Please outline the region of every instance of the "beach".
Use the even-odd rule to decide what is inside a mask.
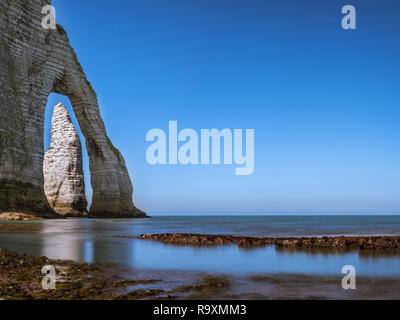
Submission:
[[[52,260],[45,257],[36,257],[4,249],[0,249],[1,270],[0,275],[0,298],[4,300],[151,300],[197,300],[234,299],[241,300],[301,299],[399,299],[400,280],[385,278],[380,279],[362,278],[358,279],[358,290],[343,290],[339,285],[340,277],[318,276],[312,276],[289,274],[264,275],[243,277],[211,274],[172,273],[145,271],[139,273],[109,265],[83,264],[62,260]],[[56,288],[52,290],[45,290],[41,285],[42,280],[41,271],[42,266],[51,264],[56,267],[57,279]]]
[[[286,232],[284,222],[291,218],[263,217],[197,217],[193,218],[177,217],[156,217],[151,219],[129,220],[104,220],[76,219],[10,222],[0,222],[1,266],[0,271],[1,287],[0,298],[6,299],[226,299],[400,299],[400,252],[393,245],[398,244],[396,217],[383,218],[379,227],[380,236],[369,227],[376,222],[373,218],[359,218],[357,233],[350,235],[348,222],[336,217],[311,218],[315,225],[322,223],[320,235],[314,232],[315,226],[302,229],[297,238],[288,221]],[[45,265],[54,265],[57,272],[57,287],[55,291],[43,290],[41,268]],[[357,290],[343,290],[341,283],[344,276],[341,272],[343,265],[354,265],[357,271]],[[373,239],[372,244],[388,243],[393,247],[380,248],[373,246],[362,248],[358,245],[362,239]],[[345,246],[320,246],[318,241],[328,244],[341,243]],[[272,237],[266,237],[260,230],[269,228]],[[299,217],[292,222],[302,228]],[[333,228],[331,220],[342,221]],[[305,217],[303,225],[313,225]],[[327,233],[326,219],[331,222]],[[343,232],[346,228],[346,236],[338,236]],[[308,245],[292,245],[300,242]]]

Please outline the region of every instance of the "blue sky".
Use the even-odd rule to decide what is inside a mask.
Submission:
[[[183,214],[210,213],[274,214],[385,213],[400,213],[400,42],[400,5],[399,1],[377,0],[348,1],[292,0],[272,1],[262,0],[146,0],[136,1],[86,0],[54,0],[58,21],[66,30],[89,80],[98,94],[101,112],[110,138],[124,155],[134,186],[134,201],[138,207],[150,213]],[[146,151],[150,144],[144,140],[149,129],[161,128],[167,131],[169,120],[177,120],[179,129],[255,129],[255,170],[251,176],[234,176],[235,165],[205,166],[151,166],[146,161]],[[357,30],[341,29],[341,7],[347,4],[353,4],[357,11]],[[68,99],[52,94],[49,99],[46,115],[45,147],[49,146],[49,130],[52,107],[61,100],[71,110]],[[89,182],[87,159],[85,155],[86,178]]]

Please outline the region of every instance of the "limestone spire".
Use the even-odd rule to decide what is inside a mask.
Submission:
[[[85,194],[85,185],[84,180],[81,142],[78,134],[64,105],[60,103],[54,107],[51,130],[51,142],[49,150],[45,153],[43,169],[44,175],[44,185],[45,193],[50,205],[56,212],[66,216],[78,217],[87,215],[87,202]]]

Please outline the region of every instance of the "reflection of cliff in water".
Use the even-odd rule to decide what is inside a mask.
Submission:
[[[277,253],[288,254],[293,254],[301,252],[306,255],[315,256],[321,255],[319,256],[341,255],[352,254],[356,253],[359,249],[351,249],[329,248],[298,248],[284,247],[280,247],[276,246],[275,249]]]
[[[399,251],[381,250],[361,250],[360,249],[359,254],[360,259],[368,259],[385,258],[398,257],[400,256],[400,252]]]
[[[121,241],[121,239],[116,239],[111,236],[106,236],[105,229],[102,224],[90,223],[82,223],[83,221],[79,219],[73,220],[70,219],[64,227],[62,223],[56,225],[48,223],[44,223],[40,232],[42,236],[40,240],[41,246],[41,250],[40,255],[47,256],[51,258],[57,258],[90,263],[94,262],[108,264],[126,264],[133,265],[133,256],[134,250],[132,241]]]
[[[398,251],[383,250],[371,249],[361,249],[363,250],[355,249],[349,249],[327,248],[300,248],[278,247],[274,247],[277,253],[287,254],[291,254],[302,253],[306,255],[313,256],[323,256],[340,255],[342,256],[348,254],[353,254],[358,253],[360,259],[385,258],[396,257],[400,257],[400,252]]]
[[[92,235],[84,229],[81,234],[74,232],[77,229],[82,229],[82,224],[78,226],[78,221],[69,220],[67,226],[56,224],[43,223],[39,238],[41,245],[41,255],[56,259],[64,259],[78,261],[92,262]],[[62,232],[67,230],[71,232]]]

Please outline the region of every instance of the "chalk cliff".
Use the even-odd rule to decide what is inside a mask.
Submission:
[[[89,157],[93,195],[90,215],[96,217],[142,217],[146,215],[134,206],[132,200],[132,184],[122,155],[113,145],[107,135],[100,113],[96,94],[86,77],[64,29],[59,24],[55,30],[42,28],[42,20],[45,15],[41,13],[43,7],[50,4],[50,0],[0,0],[0,212],[25,212],[47,217],[58,217],[48,203],[44,191],[43,164],[44,151],[43,140],[45,107],[50,93],[55,92],[69,97],[86,142]]]

